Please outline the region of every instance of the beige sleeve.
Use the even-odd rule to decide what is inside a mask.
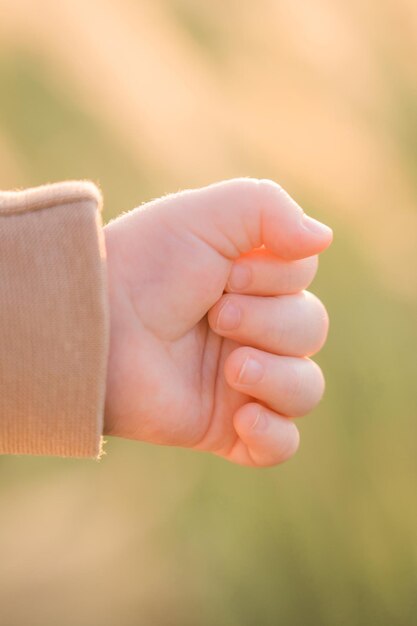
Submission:
[[[102,203],[100,191],[90,182],[65,182],[17,192],[0,192],[0,453],[68,456],[73,457],[96,457],[100,455],[104,404],[108,340],[108,310],[105,265],[105,253],[100,211]]]

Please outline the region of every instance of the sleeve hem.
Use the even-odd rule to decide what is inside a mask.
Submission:
[[[0,453],[46,455],[80,458],[99,458],[102,454],[102,437],[109,331],[105,246],[100,213],[102,201],[100,192],[94,184],[87,181],[69,181],[21,191],[0,193],[0,377],[2,388],[0,396]]]

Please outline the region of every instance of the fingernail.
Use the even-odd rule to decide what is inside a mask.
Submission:
[[[268,418],[266,414],[261,410],[259,410],[255,419],[251,427],[251,430],[261,431],[265,431],[267,429],[268,423]]]
[[[316,235],[326,236],[327,237],[332,236],[332,229],[326,225],[311,217],[303,213],[302,220],[302,225],[310,232]]]
[[[257,361],[251,357],[247,357],[242,366],[238,376],[237,381],[240,384],[253,384],[258,382],[261,380],[264,373],[264,367]]]
[[[217,327],[221,330],[226,330],[226,331],[235,329],[239,326],[240,322],[240,309],[236,305],[229,301],[227,301],[220,310],[217,320]]]
[[[232,290],[240,290],[245,289],[249,285],[251,277],[250,268],[244,265],[234,264],[232,268],[228,282],[229,286]]]

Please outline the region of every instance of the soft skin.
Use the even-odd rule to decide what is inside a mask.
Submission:
[[[327,336],[328,320],[324,305],[306,290],[317,271],[317,255],[329,246],[333,237],[331,229],[307,216],[280,186],[270,180],[234,179],[195,190],[189,190],[153,201],[119,217],[105,228],[108,263],[111,331],[105,416],[105,434],[161,444],[187,447],[214,453],[239,464],[253,466],[275,465],[292,456],[299,444],[298,431],[291,417],[307,414],[319,401],[325,387],[320,368],[308,358],[322,347]]]

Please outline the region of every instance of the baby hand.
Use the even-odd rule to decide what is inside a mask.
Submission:
[[[105,433],[164,445],[178,445],[211,452],[243,465],[259,466],[274,465],[289,458],[298,448],[298,430],[290,417],[304,415],[317,404],[323,394],[324,382],[320,368],[307,357],[318,351],[325,341],[328,324],[325,308],[317,298],[304,290],[311,282],[317,269],[317,255],[331,244],[332,233],[329,228],[306,216],[295,202],[275,183],[267,180],[235,179],[195,190],[189,190],[151,202],[120,217],[105,228],[108,262],[111,332],[105,417]]]

